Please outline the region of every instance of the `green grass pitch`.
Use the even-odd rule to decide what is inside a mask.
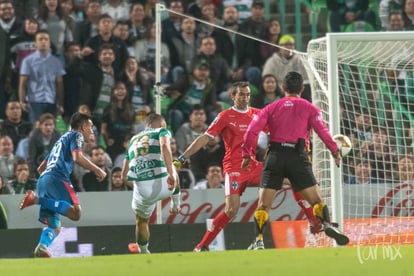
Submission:
[[[315,248],[309,249],[270,249],[258,251],[236,250],[194,253],[189,252],[162,253],[146,255],[119,255],[73,258],[31,259],[0,259],[0,275],[60,275],[147,275],[178,276],[207,275],[216,276],[220,275],[237,276],[247,275],[251,276],[268,275],[347,275],[362,275],[366,276],[375,275],[413,275],[414,246],[372,246],[369,247]]]

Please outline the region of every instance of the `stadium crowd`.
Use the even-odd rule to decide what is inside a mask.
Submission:
[[[298,71],[305,77],[305,98],[311,101],[311,91],[305,68],[298,57],[289,51],[295,47],[295,37],[281,33],[281,23],[277,18],[265,19],[265,5],[263,0],[168,0],[164,1],[152,0],[25,0],[20,1],[0,0],[0,184],[0,193],[20,194],[34,187],[38,176],[36,169],[60,135],[67,131],[69,118],[77,111],[89,114],[93,117],[95,135],[85,145],[84,152],[92,162],[108,173],[104,182],[96,182],[93,175],[81,168],[75,168],[71,181],[77,191],[116,191],[130,189],[125,183],[120,183],[120,169],[131,135],[143,130],[146,116],[155,110],[155,94],[162,92],[162,111],[175,137],[171,142],[174,157],[178,157],[199,135],[203,134],[218,113],[232,104],[228,93],[232,82],[248,81],[252,92],[251,103],[253,107],[261,108],[284,96],[279,84],[288,71]],[[330,12],[329,23],[331,31],[401,31],[414,29],[414,0],[379,0],[379,12],[370,10],[367,1],[327,1],[327,5]],[[223,170],[219,165],[224,155],[224,143],[217,137],[191,158],[187,165],[179,169],[182,188],[208,189],[222,187],[222,178],[215,175]],[[386,139],[382,129],[366,130],[367,123],[358,130],[359,121],[365,118],[349,118],[349,136],[367,143],[357,152],[365,157],[359,164],[349,164],[349,174],[346,180],[351,184],[385,182],[390,176],[380,174],[392,170],[365,164],[365,160],[376,160],[370,153],[379,153],[374,148]],[[161,89],[156,89],[155,60],[156,55],[155,8],[156,3],[164,3],[171,12],[162,11]],[[282,47],[277,47],[236,34],[242,33]],[[357,174],[371,167],[370,176],[361,180]],[[259,160],[266,147],[266,139],[262,139],[258,152]],[[194,20],[194,18],[232,30],[228,31]],[[397,161],[393,149],[389,147],[388,158]],[[403,161],[412,167],[413,158],[409,156]]]

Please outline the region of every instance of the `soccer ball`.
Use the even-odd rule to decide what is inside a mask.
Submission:
[[[348,155],[351,152],[352,148],[352,143],[349,137],[341,134],[338,134],[333,136],[334,141],[337,143],[341,156],[344,157]]]

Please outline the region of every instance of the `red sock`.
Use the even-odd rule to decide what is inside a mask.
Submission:
[[[215,217],[210,227],[206,232],[203,238],[197,247],[201,247],[200,248],[204,246],[208,247],[209,245],[215,238],[222,229],[230,222],[231,218],[227,216],[228,215],[224,212]]]
[[[318,219],[314,215],[312,206],[306,201],[301,193],[297,191],[292,190],[294,199],[295,199],[297,203],[301,208],[304,212],[308,220],[315,225],[319,224],[320,223]]]

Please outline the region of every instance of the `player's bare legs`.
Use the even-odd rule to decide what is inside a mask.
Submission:
[[[263,229],[269,220],[269,216],[268,212],[275,197],[278,191],[274,189],[264,188],[259,188],[259,198],[258,207],[254,213],[254,218],[257,232],[257,236],[255,242],[248,249],[264,249],[263,238]]]
[[[67,214],[65,215],[70,219],[74,221],[78,221],[80,219],[81,215],[81,206],[78,204],[74,204],[76,205],[71,205],[70,209],[69,207]]]
[[[349,242],[349,238],[342,233],[335,227],[331,223],[330,219],[330,215],[328,207],[321,197],[318,184],[300,191],[304,197],[313,207],[313,211],[316,217],[321,220],[324,226],[324,230],[326,235],[336,240],[337,245],[345,245]]]
[[[59,235],[61,226],[60,220],[56,217],[50,217],[46,219],[47,224],[47,228],[43,229],[39,242],[34,251],[34,257],[39,258],[50,258],[51,254],[49,253],[48,248],[55,238]]]
[[[240,195],[233,194],[226,197],[225,202],[225,211],[215,217],[210,227],[206,232],[201,241],[192,251],[197,252],[208,250],[209,245],[215,238],[219,233],[236,215],[239,209],[240,205]]]
[[[148,218],[142,218],[138,216],[136,216],[136,238],[140,253],[151,253],[148,249],[148,243],[150,235],[149,227]]]

